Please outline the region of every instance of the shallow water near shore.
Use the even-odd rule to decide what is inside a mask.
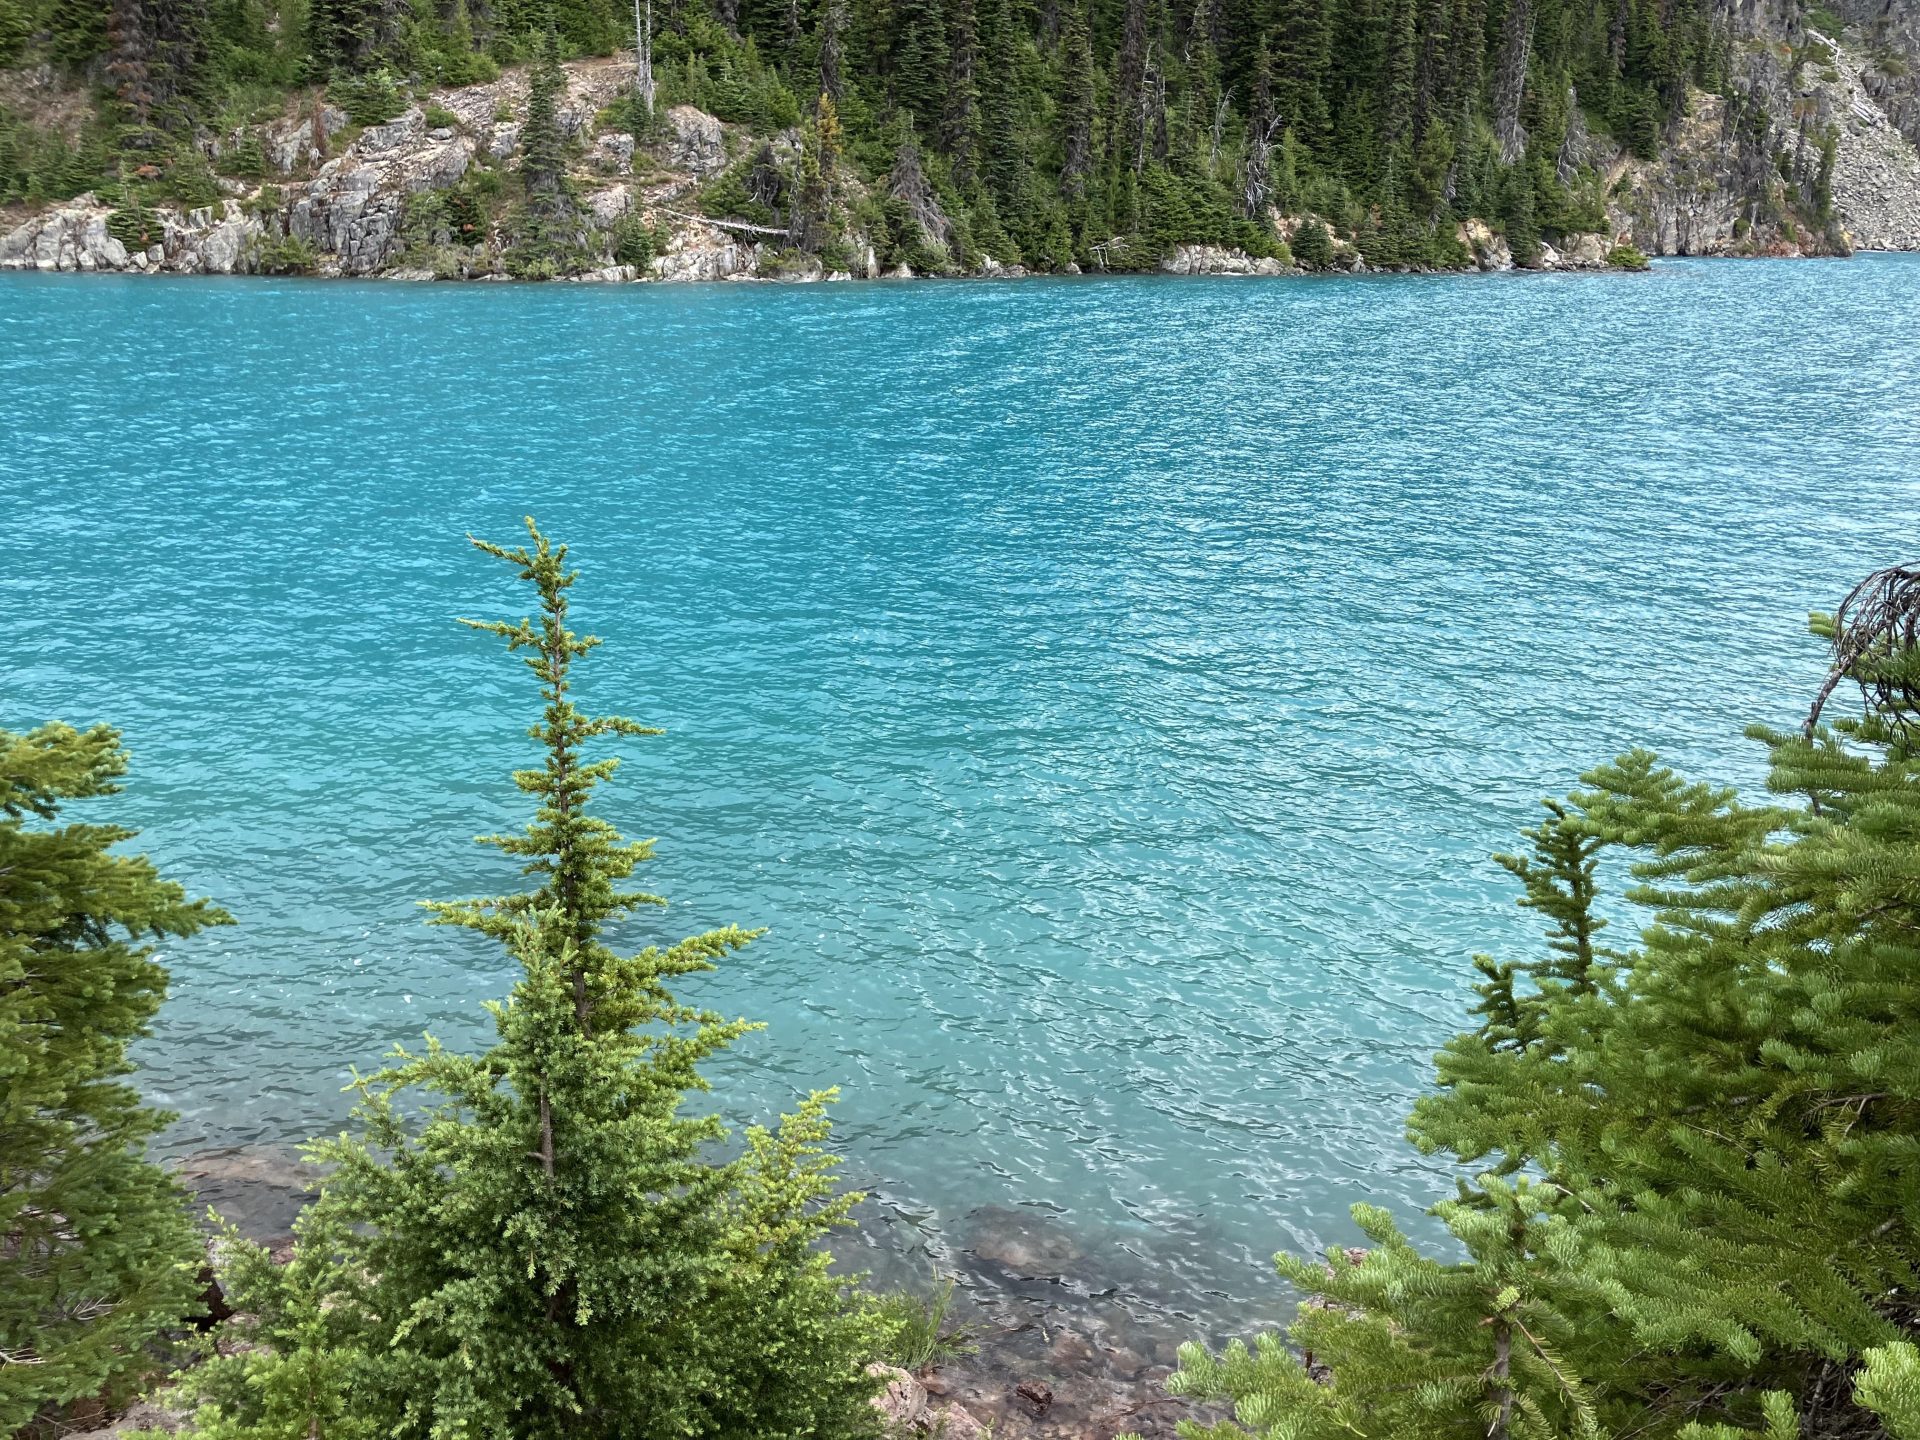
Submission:
[[[512,870],[467,837],[520,822],[509,770],[530,760],[531,682],[455,615],[522,615],[528,601],[462,534],[510,541],[525,512],[577,548],[576,622],[608,640],[581,675],[582,700],[668,729],[631,746],[604,813],[660,847],[642,879],[674,903],[631,927],[634,944],[734,921],[769,933],[686,998],[769,1022],[714,1069],[720,1106],[746,1123],[834,1083],[848,1181],[874,1193],[851,1249],[888,1280],[954,1267],[986,1300],[1136,1318],[1156,1337],[1284,1318],[1269,1253],[1351,1241],[1348,1205],[1372,1198],[1415,1223],[1446,1177],[1400,1138],[1433,1049],[1462,1022],[1474,950],[1521,954],[1535,930],[1490,856],[1587,765],[1640,741],[1703,777],[1752,785],[1761,766],[1742,724],[1798,720],[1824,668],[1803,621],[1870,569],[1920,552],[1920,256],[1814,264],[1661,262],[1650,275],[1052,282],[886,287],[467,287],[0,276],[1,725],[104,720],[124,728],[135,770],[114,806],[167,874],[228,907],[241,923],[168,948],[174,994],[138,1056],[147,1093],[181,1114],[166,1141],[221,1199],[278,1226],[296,1142],[342,1123],[346,1074],[426,1030],[473,1045],[510,968],[480,940],[425,928],[414,901],[500,891]]]

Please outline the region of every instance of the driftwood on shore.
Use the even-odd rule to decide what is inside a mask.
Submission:
[[[660,213],[679,219],[713,226],[719,228],[772,236],[792,237],[789,229],[757,225],[745,222],[717,219],[663,208]]]

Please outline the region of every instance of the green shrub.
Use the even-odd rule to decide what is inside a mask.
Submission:
[[[481,244],[487,240],[491,225],[483,188],[477,183],[442,192],[441,204],[452,243],[465,246]]]
[[[129,204],[110,212],[107,222],[108,233],[123,244],[129,251],[144,250],[164,240],[164,228],[158,215],[141,203],[137,197],[132,197]]]
[[[346,114],[351,124],[362,127],[382,124],[397,117],[405,110],[407,102],[390,72],[380,69],[361,75],[335,79],[329,86],[329,95]]]
[[[24,0],[0,0],[0,66],[12,64],[24,53],[27,43],[34,31],[34,17]]]
[[[1607,255],[1606,262],[1611,267],[1634,271],[1644,271],[1650,268],[1649,258],[1634,245],[1627,243],[1614,246]]]
[[[742,43],[717,26],[706,38],[708,49],[691,53],[684,63],[659,66],[659,109],[682,103],[692,104],[724,120],[747,125],[763,135],[799,125],[803,107],[775,70],[763,62],[752,39]]]
[[[1849,597],[1850,618],[1814,615],[1811,628],[1831,642],[1829,678],[1804,726],[1747,731],[1766,750],[1767,788],[1751,802],[1721,784],[1689,782],[1640,749],[1587,772],[1571,796],[1547,803],[1521,854],[1499,856],[1547,934],[1529,959],[1476,958],[1475,1025],[1441,1050],[1435,1088],[1416,1102],[1408,1131],[1420,1149],[1459,1166],[1456,1193],[1433,1208],[1453,1238],[1443,1259],[1422,1253],[1377,1206],[1354,1207],[1366,1250],[1277,1260],[1281,1274],[1309,1297],[1289,1334],[1302,1356],[1273,1336],[1214,1355],[1186,1346],[1169,1391],[1238,1405],[1237,1421],[1190,1435],[1349,1440],[1356,1436],[1705,1440],[1920,1434],[1920,1367],[1909,1287],[1920,1263],[1913,1157],[1920,1149],[1920,707],[1920,649],[1909,626],[1920,584],[1908,571],[1883,571]],[[1636,945],[1612,945],[1604,893],[1616,874],[1646,919]],[[1843,680],[1857,683],[1858,699],[1825,712],[1826,696]]]
[[[24,202],[31,205],[68,199],[90,189],[102,189],[107,178],[108,150],[103,128],[98,123],[88,126],[77,139],[70,139],[58,130],[40,127],[0,105],[0,203]]]
[[[531,282],[541,282],[557,280],[564,273],[561,260],[554,254],[542,251],[531,251],[520,248],[511,248],[506,254],[506,271],[515,279]]]
[[[258,178],[266,172],[267,164],[261,141],[257,132],[249,128],[242,132],[240,139],[220,157],[219,166],[222,174],[237,178]]]
[[[925,1296],[903,1292],[890,1292],[874,1297],[873,1302],[883,1337],[876,1358],[913,1374],[974,1352],[971,1330],[948,1322],[955,1290],[955,1280],[935,1274],[932,1290]]]
[[[301,275],[310,273],[316,268],[318,261],[315,251],[306,241],[292,235],[265,235],[254,241],[251,252],[251,268],[258,273],[270,275]]]
[[[460,116],[437,104],[430,104],[425,108],[424,119],[427,128],[458,128],[461,124]]]
[[[761,248],[755,271],[757,278],[776,280],[811,270],[818,257],[796,247],[766,245]]]
[[[1325,225],[1317,216],[1310,216],[1295,228],[1290,245],[1293,258],[1304,270],[1322,270],[1331,265],[1333,258],[1332,240]]]
[[[633,266],[643,271],[647,270],[655,257],[663,251],[667,242],[667,234],[664,226],[657,228],[648,225],[643,216],[635,211],[622,217],[615,223],[612,233],[612,252],[615,263]]]
[[[161,196],[172,201],[183,210],[214,206],[222,197],[222,192],[212,169],[205,156],[191,146],[181,146],[165,167],[156,188]]]
[[[852,272],[862,259],[844,235],[835,234],[821,245],[817,253],[824,268],[829,272]]]

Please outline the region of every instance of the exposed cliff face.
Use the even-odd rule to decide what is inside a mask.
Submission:
[[[1882,67],[1901,68],[1889,50],[1868,53],[1862,31],[1851,26],[1840,36],[1826,34],[1759,5],[1741,5],[1730,15],[1732,80],[1725,96],[1696,92],[1657,161],[1641,162],[1622,155],[1603,137],[1588,137],[1585,156],[1608,181],[1610,220],[1649,254],[1778,255],[1846,253],[1853,249],[1920,250],[1920,154],[1897,118],[1903,93]]]
[[[1869,59],[1860,83],[1880,113],[1911,143],[1920,148],[1920,7],[1911,0],[1836,0],[1831,7],[1846,24],[1848,39]]]
[[[1876,96],[1873,84],[1879,72],[1844,46],[1838,48],[1839,102],[1831,107],[1837,140],[1836,165],[1832,185],[1835,211],[1856,248],[1880,250],[1920,250],[1920,148],[1907,132],[1907,125],[1920,132],[1920,103],[1916,103],[1907,122],[1896,121]]]
[[[1695,93],[1656,161],[1635,160],[1607,137],[1575,126],[1562,166],[1591,166],[1605,182],[1611,235],[1571,237],[1541,252],[1542,266],[1601,267],[1616,240],[1664,255],[1797,255],[1920,246],[1920,9],[1909,0],[1846,0],[1844,33],[1832,36],[1800,22],[1797,0],[1734,0],[1725,18],[1731,47],[1726,94]],[[222,201],[192,210],[156,210],[131,221],[90,194],[0,229],[0,268],[203,273],[282,271],[402,278],[500,278],[508,246],[497,218],[457,225],[434,196],[510,191],[529,90],[524,72],[486,84],[438,92],[388,122],[355,130],[341,110],[310,94],[254,135],[269,173],[264,184],[222,180]],[[617,59],[571,64],[558,118],[574,149],[576,208],[568,278],[591,280],[833,279],[880,274],[872,249],[858,234],[834,270],[792,250],[784,231],[698,218],[695,190],[750,153],[793,169],[798,134],[758,139],[688,106],[669,111],[657,140],[642,146],[598,118],[630,92],[632,69]],[[1181,247],[1162,267],[1177,273],[1277,273],[1285,266],[1207,247]],[[1473,221],[1460,228],[1461,245],[1481,270],[1512,268],[1505,242]],[[620,240],[633,221],[645,222],[650,240],[637,258]],[[214,161],[247,139],[238,132],[207,139]],[[859,177],[843,172],[834,179],[843,195],[860,191]],[[15,92],[38,82],[16,71]]]

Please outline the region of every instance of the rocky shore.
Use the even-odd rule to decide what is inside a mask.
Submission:
[[[1149,1440],[1172,1440],[1177,1421],[1204,1413],[1164,1391],[1181,1342],[1209,1336],[1199,1318],[1169,1309],[1122,1246],[1084,1239],[1043,1209],[984,1205],[940,1229],[928,1228],[921,1209],[870,1200],[858,1211],[859,1223],[834,1249],[845,1272],[868,1275],[876,1289],[926,1292],[937,1274],[956,1282],[949,1322],[961,1343],[916,1374],[897,1373],[882,1402],[901,1437],[946,1435],[947,1440],[1102,1440],[1133,1432]],[[175,1163],[176,1172],[202,1205],[211,1205],[251,1237],[274,1247],[290,1245],[292,1221],[312,1196],[319,1175],[290,1151],[245,1147],[197,1154]],[[1268,1327],[1285,1324],[1287,1315],[1257,1313],[1251,1319]]]
[[[457,233],[437,198],[515,164],[529,91],[525,72],[508,72],[492,83],[433,91],[387,122],[358,128],[318,91],[296,97],[274,122],[209,139],[210,161],[256,145],[265,173],[256,182],[221,177],[216,204],[128,213],[91,193],[35,213],[0,213],[0,269],[145,274],[294,273],[407,280],[508,278],[500,236]],[[1575,128],[1562,167],[1590,167],[1605,183],[1609,232],[1574,235],[1542,247],[1532,269],[1604,269],[1620,245],[1652,255],[1814,255],[1869,249],[1920,250],[1920,125],[1913,97],[1842,40],[1807,29],[1792,46],[1759,29],[1744,39],[1733,97],[1698,92],[1657,160],[1637,160],[1606,137]],[[573,147],[574,258],[556,278],[591,283],[912,278],[904,264],[883,272],[871,245],[858,235],[829,262],[792,247],[782,231],[699,214],[700,188],[750,156],[791,160],[798,133],[759,137],[687,105],[667,111],[652,141],[641,146],[610,120],[631,89],[631,66],[620,58],[571,63],[559,120]],[[1754,198],[1822,166],[1821,136],[1831,137],[1831,225],[1819,235],[1790,219],[1791,204],[1756,207]],[[1179,245],[1158,264],[1168,274],[1267,276],[1300,273],[1286,261],[1207,245]],[[1506,240],[1481,221],[1467,220],[1456,234],[1470,267],[1493,273],[1517,268]],[[57,76],[45,71],[12,73],[5,99],[17,108],[58,109]],[[1357,249],[1335,234],[1332,269],[1353,273],[1367,268]],[[984,258],[973,274],[1014,279],[1028,272]],[[646,227],[646,254],[635,258],[621,237],[635,223]],[[1277,237],[1287,239],[1306,217],[1271,216]],[[849,196],[863,189],[859,177],[845,172],[836,181]]]

